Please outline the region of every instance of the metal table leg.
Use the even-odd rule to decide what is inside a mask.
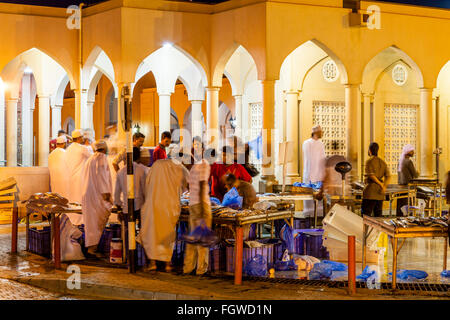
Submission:
[[[240,285],[242,284],[242,280],[243,258],[243,230],[242,226],[237,226],[236,229],[235,250],[235,275],[234,284],[236,285]]]
[[[443,260],[444,258],[443,265],[443,270],[447,270],[447,259],[448,243],[448,238],[444,237],[444,256]]]
[[[29,244],[29,231],[30,225],[29,214],[31,213],[27,211],[26,220],[26,251],[30,251]]]
[[[366,266],[366,257],[367,253],[366,242],[368,230],[368,226],[365,224],[363,224],[363,240],[362,265],[362,269],[363,271]]]
[[[317,226],[317,200],[314,200],[314,227],[316,230]]]
[[[60,217],[55,214],[53,221],[54,225],[53,229],[54,231],[54,238],[53,236],[54,244],[54,264],[56,269],[60,269],[61,267],[61,259],[60,238]]]
[[[12,223],[11,244],[11,253],[17,253],[18,233],[18,208],[16,207],[13,208],[12,217]]]
[[[275,238],[274,237],[274,222],[272,219],[271,224],[271,239]],[[261,235],[260,233],[260,237],[261,239]]]
[[[392,276],[392,289],[394,290],[396,289],[396,285],[397,267],[397,253],[398,255],[397,246],[398,241],[397,237],[394,236],[393,239],[393,246],[392,244],[393,250],[393,260],[392,269],[393,267]]]

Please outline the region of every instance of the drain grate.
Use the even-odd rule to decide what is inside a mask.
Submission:
[[[244,280],[251,281],[286,284],[293,284],[301,286],[314,287],[340,288],[344,288],[348,287],[348,281],[311,280],[286,278],[274,278],[247,276],[242,279]],[[412,291],[431,292],[446,293],[450,292],[450,284],[426,283],[416,283],[403,282],[401,283],[397,283],[397,290]],[[380,289],[389,290],[393,287],[390,282],[382,282],[380,288]],[[219,278],[223,279],[226,278],[233,279],[233,276],[225,275],[210,275],[209,278]],[[356,281],[356,287],[362,289],[367,288],[366,283],[361,281]]]

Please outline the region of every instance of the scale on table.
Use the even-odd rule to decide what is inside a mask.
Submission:
[[[335,170],[342,175],[342,199],[346,198],[345,197],[345,175],[352,170],[352,164],[346,161],[344,161],[337,163],[335,166]]]

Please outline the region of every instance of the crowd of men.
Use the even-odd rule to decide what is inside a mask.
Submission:
[[[164,262],[167,272],[171,269],[170,262],[176,235],[175,227],[180,213],[180,198],[183,192],[189,191],[189,227],[191,231],[202,222],[211,227],[212,220],[210,204],[210,195],[222,201],[225,194],[234,187],[243,198],[243,208],[251,208],[256,201],[256,192],[251,184],[253,176],[259,173],[249,162],[238,164],[239,150],[243,150],[243,159],[248,160],[249,148],[235,137],[235,147],[225,146],[221,149],[222,156],[218,158],[214,149],[205,150],[202,138],[194,137],[191,148],[176,148],[170,155],[166,154],[171,141],[171,132],[163,132],[159,143],[150,157],[148,148],[142,148],[146,137],[141,133],[134,133],[133,138],[134,206],[134,215],[137,219],[139,232],[137,240],[143,246],[149,261],[148,270],[156,270],[158,261]],[[121,213],[116,219],[128,219],[126,149],[113,143],[118,140],[113,135],[92,143],[83,131],[76,129],[69,138],[63,131],[53,142],[55,149],[49,154],[49,167],[52,192],[58,193],[73,203],[81,203],[82,215],[74,213],[67,215],[74,226],[84,225],[86,254],[87,258],[98,258],[102,255],[96,250],[106,224],[114,218],[110,211],[115,204]],[[184,273],[205,274],[208,266],[208,250],[198,246],[188,245],[186,251]]]
[[[137,219],[139,232],[137,240],[143,246],[149,261],[148,270],[157,270],[156,261],[164,262],[166,271],[171,270],[170,263],[176,235],[176,226],[180,212],[180,198],[183,192],[189,191],[189,230],[193,229],[202,223],[211,228],[212,220],[210,202],[210,196],[222,201],[226,193],[234,187],[243,198],[243,208],[252,208],[257,199],[255,190],[252,185],[252,178],[260,173],[249,161],[249,147],[235,136],[232,143],[221,148],[221,156],[216,155],[216,149],[206,149],[201,137],[194,137],[191,147],[177,148],[168,156],[167,151],[171,143],[171,132],[163,132],[159,143],[151,157],[148,148],[143,148],[145,137],[142,133],[134,133],[133,139],[134,205],[134,215]],[[67,214],[74,225],[84,225],[87,254],[88,258],[98,258],[97,246],[107,222],[111,220],[111,210],[114,204],[122,213],[117,219],[122,220],[128,218],[126,152],[125,148],[114,143],[114,134],[94,142],[81,130],[74,130],[69,138],[62,130],[52,143],[55,148],[49,155],[51,190],[68,199],[72,203],[81,203],[83,214]],[[312,127],[311,138],[303,142],[303,182],[308,183],[324,182],[317,197],[322,197],[324,193],[334,195],[341,193],[341,176],[334,169],[335,164],[346,159],[341,155],[326,157],[324,144],[321,140],[323,132],[320,126]],[[387,165],[378,155],[379,145],[372,141],[368,151],[370,157],[365,163],[365,187],[363,191],[362,214],[381,216],[383,202],[390,175]],[[183,272],[201,275],[208,270],[208,249],[199,246],[187,245]],[[414,154],[414,146],[406,145],[399,160],[398,171],[399,185],[406,185],[418,175],[411,158]],[[312,210],[313,202],[305,201],[304,211]],[[405,203],[398,201],[398,214],[402,214],[401,208]]]

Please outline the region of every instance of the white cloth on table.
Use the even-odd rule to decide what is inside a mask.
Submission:
[[[51,191],[60,195],[65,198],[69,198],[69,193],[68,189],[69,185],[68,172],[68,168],[66,162],[66,153],[65,149],[58,147],[49,154],[48,165],[50,177]]]
[[[86,247],[97,245],[108,220],[112,204],[109,202],[104,200],[102,194],[111,194],[111,179],[106,155],[97,151],[88,159],[83,171],[82,200],[82,214],[85,227],[85,242]]]
[[[134,191],[134,210],[140,210],[145,200],[145,190],[146,176],[150,168],[138,163],[133,162]],[[114,194],[114,204],[122,207],[124,213],[128,213],[127,188],[127,165],[118,171],[116,178]]]
[[[146,254],[149,259],[169,262],[172,257],[176,233],[175,227],[178,221],[181,208],[180,199],[187,176],[185,167],[173,160],[168,159],[155,162],[149,171],[146,179],[145,196],[145,202],[141,209],[141,229],[139,234],[137,240],[144,248]]]

